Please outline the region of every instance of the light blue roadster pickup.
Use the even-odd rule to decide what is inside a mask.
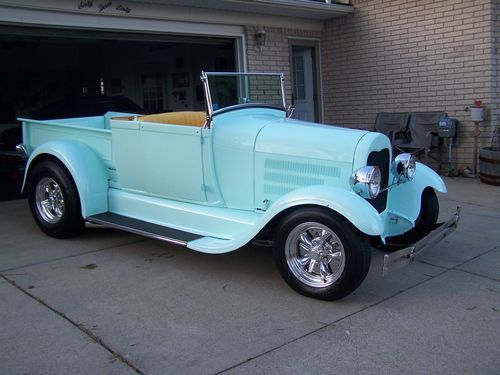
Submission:
[[[438,175],[408,154],[400,154],[392,161],[390,140],[382,134],[323,125],[291,119],[286,107],[282,74],[266,73],[203,73],[201,79],[204,86],[207,112],[177,112],[143,116],[123,113],[108,113],[104,116],[40,121],[23,119],[23,144],[17,147],[29,156],[23,189],[27,194],[33,216],[39,227],[50,236],[64,238],[80,234],[88,222],[106,225],[185,246],[196,251],[217,254],[235,250],[251,242],[270,245],[278,268],[286,282],[299,293],[326,300],[339,299],[356,289],[369,271],[372,247],[394,250],[385,255],[383,272],[411,262],[420,251],[438,242],[455,229],[459,215],[458,211],[445,223],[437,225],[439,207],[435,191],[446,192],[446,187]]]

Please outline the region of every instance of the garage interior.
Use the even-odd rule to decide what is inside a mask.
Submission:
[[[232,38],[162,34],[150,34],[39,28],[0,27],[0,156],[0,200],[11,199],[10,184],[13,160],[6,160],[6,153],[12,152],[19,135],[19,124],[16,119],[22,117],[43,119],[92,115],[100,115],[109,110],[148,113],[188,110],[204,110],[205,106],[200,76],[201,71],[235,71],[237,66],[236,57],[236,40]],[[114,102],[112,107],[99,104],[102,97]]]

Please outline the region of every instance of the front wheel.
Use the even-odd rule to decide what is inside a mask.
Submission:
[[[81,208],[77,189],[73,180],[65,168],[55,161],[43,161],[35,166],[30,175],[28,198],[30,209],[37,225],[47,234],[53,237],[60,238],[66,238],[74,236],[80,233],[84,228],[84,221],[81,215]]]
[[[296,291],[307,296],[325,300],[334,300],[342,298],[355,290],[364,279],[368,271],[371,259],[370,248],[367,237],[355,229],[346,219],[330,210],[322,208],[309,207],[297,210],[288,215],[281,223],[276,233],[273,250],[273,255],[278,268],[285,281]]]

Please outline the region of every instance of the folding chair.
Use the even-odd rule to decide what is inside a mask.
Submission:
[[[391,141],[393,147],[400,144],[404,143],[408,141],[407,136],[408,121],[410,116],[410,113],[403,113],[379,112],[376,117],[375,124],[375,131],[386,135]]]
[[[438,132],[440,119],[447,116],[445,112],[416,112],[411,114],[409,124],[410,142],[397,145],[396,147],[399,151],[412,153],[416,156],[424,152],[424,159],[426,164],[428,164],[429,152],[434,148],[439,147],[439,141]],[[441,165],[441,157],[439,161]]]

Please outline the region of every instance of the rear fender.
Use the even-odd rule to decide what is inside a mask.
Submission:
[[[383,234],[384,226],[380,215],[370,203],[353,192],[340,188],[328,186],[314,186],[298,189],[285,195],[275,202],[266,212],[263,219],[265,221],[269,221],[273,218],[289,208],[297,207],[305,205],[314,205],[326,207],[336,212],[345,218],[354,226],[363,233],[373,236]]]
[[[43,160],[48,156],[56,159],[64,165],[71,175],[76,185],[81,203],[82,215],[84,218],[94,214],[105,212],[108,210],[108,201],[107,197],[108,187],[108,171],[102,162],[93,150],[85,144],[77,141],[59,140],[44,143],[35,149],[31,154],[28,161],[22,189],[24,193],[26,190],[26,185],[29,180],[29,174],[38,161]]]

